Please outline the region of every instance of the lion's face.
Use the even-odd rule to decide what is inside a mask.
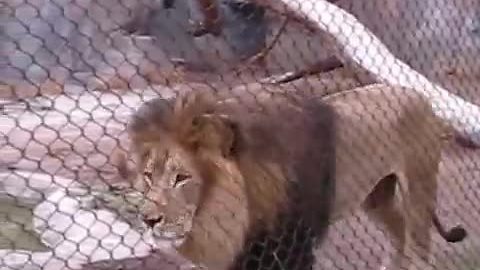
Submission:
[[[188,153],[180,147],[170,143],[167,148],[158,146],[152,148],[146,153],[144,157],[142,178],[146,200],[141,210],[145,223],[152,229],[154,237],[156,241],[168,241],[176,246],[182,244],[187,233],[191,231],[193,220],[199,201],[202,185],[202,179],[195,167]]]
[[[170,106],[170,101],[162,99],[157,99],[143,105],[132,118],[128,130],[131,140],[132,152],[135,156],[137,167],[131,179],[135,187],[141,190],[146,199],[140,211],[146,224],[152,229],[156,244],[170,242],[177,248],[184,244],[187,236],[190,241],[194,229],[202,226],[196,227],[200,211],[207,197],[206,190],[210,193],[212,184],[224,170],[224,163],[229,164],[227,171],[235,171],[234,144],[236,136],[236,130],[231,119],[223,115],[212,114],[208,106],[201,104],[211,102],[187,98],[176,100],[174,106]]]

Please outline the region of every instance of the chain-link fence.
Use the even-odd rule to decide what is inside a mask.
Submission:
[[[422,269],[480,269],[480,184],[478,177],[480,115],[478,91],[480,39],[480,2],[472,0],[391,0],[383,1],[321,0],[9,0],[1,3],[0,166],[0,269],[216,269]]]

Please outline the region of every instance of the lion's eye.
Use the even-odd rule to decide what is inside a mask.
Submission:
[[[186,182],[187,180],[191,178],[191,175],[187,174],[177,174],[175,178],[175,181],[173,186],[176,187],[180,186]]]

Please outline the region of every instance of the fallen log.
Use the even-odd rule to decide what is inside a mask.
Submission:
[[[278,12],[300,17],[314,25],[319,29],[327,33],[333,40],[341,58],[346,62],[352,63],[368,71],[382,82],[411,88],[430,99],[435,113],[453,127],[459,136],[470,142],[472,146],[480,147],[480,107],[463,99],[430,80],[393,55],[387,47],[368,29],[351,14],[336,5],[324,0],[284,0],[278,1],[256,0],[260,3],[265,5]]]

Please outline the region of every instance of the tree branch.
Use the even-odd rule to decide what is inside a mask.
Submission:
[[[449,123],[461,136],[465,137],[474,144],[480,145],[480,108],[476,105],[467,101],[436,84],[394,56],[384,44],[369,30],[351,14],[337,6],[325,0],[283,0],[279,1],[263,0],[258,1],[279,12],[293,13],[298,17],[302,17],[315,24],[321,30],[325,31],[334,39],[342,57],[367,70],[383,82],[394,85],[399,85],[410,88],[422,94],[431,100],[433,109],[437,116]]]

